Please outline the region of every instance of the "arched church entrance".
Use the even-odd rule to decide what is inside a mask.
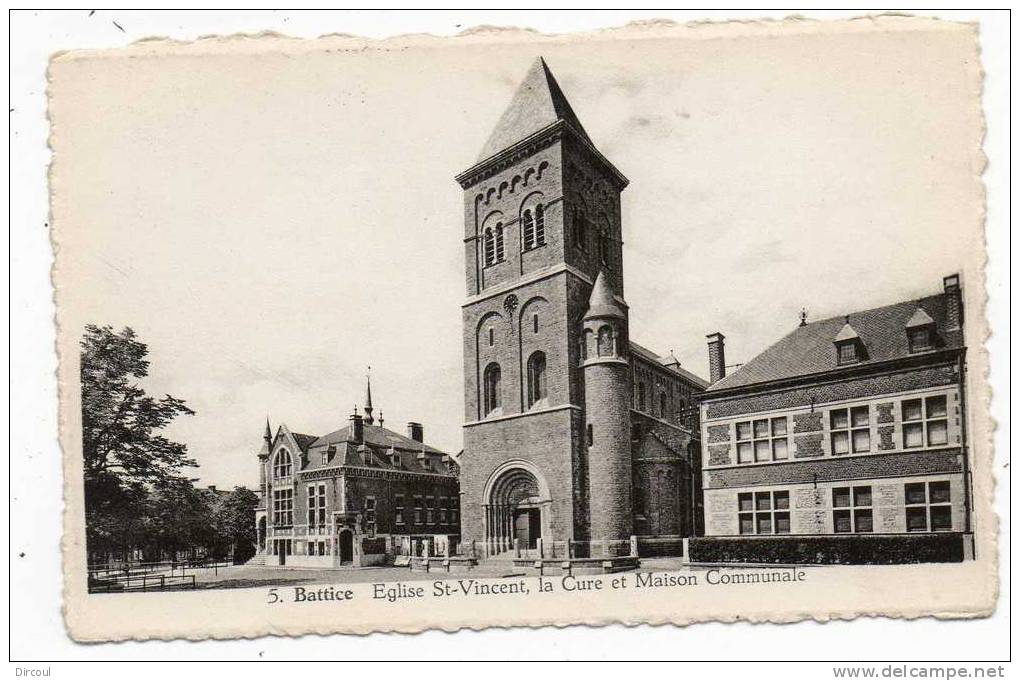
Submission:
[[[509,462],[493,473],[486,488],[485,505],[485,520],[486,542],[490,555],[512,550],[515,546],[522,550],[535,550],[549,523],[550,500],[548,489],[540,475],[534,467],[523,462],[516,463]]]

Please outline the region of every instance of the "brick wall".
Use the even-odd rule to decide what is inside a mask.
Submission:
[[[907,453],[862,455],[778,464],[750,465],[733,468],[705,471],[705,488],[736,487],[797,483],[802,482],[842,480],[857,480],[875,477],[958,472],[962,470],[962,455],[959,447],[949,449]]]

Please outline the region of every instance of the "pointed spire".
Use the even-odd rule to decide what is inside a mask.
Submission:
[[[543,58],[538,57],[532,64],[482,150],[478,160],[482,161],[492,156],[558,121],[563,121],[587,142],[591,141],[577,117]]]
[[[625,318],[625,315],[616,302],[614,294],[605,271],[601,270],[598,275],[589,298],[589,306],[585,318],[602,317],[608,317]]]
[[[374,418],[372,414],[373,410],[371,390],[370,375],[371,366],[368,366],[368,371],[366,375],[366,394],[365,403],[363,407],[365,414],[365,423],[370,425],[374,423]]]
[[[264,438],[267,442],[272,442],[272,431],[270,425],[269,419],[267,416]]]

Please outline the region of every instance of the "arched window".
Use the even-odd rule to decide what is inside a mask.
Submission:
[[[667,417],[667,396],[665,392],[661,392],[659,396],[659,415],[662,419]]]
[[[273,473],[273,478],[280,478],[289,477],[292,473],[292,459],[289,451],[285,449],[281,449],[274,460]]]
[[[646,411],[646,386],[643,381],[638,383],[638,410],[642,411]]]
[[[503,262],[505,254],[504,245],[504,233],[503,224],[500,222],[495,225],[495,262]]]
[[[495,411],[501,407],[501,371],[498,364],[492,363],[487,366],[484,373],[484,415],[488,415]]]
[[[598,332],[598,356],[601,357],[612,356],[614,353],[613,344],[612,329],[608,326],[602,326]]]
[[[495,242],[491,228],[487,228],[484,233],[484,262],[486,266],[494,264],[495,260]]]
[[[544,207],[541,205],[537,205],[535,211],[535,246],[541,246],[545,244],[544,221]]]
[[[599,256],[602,264],[608,264],[609,260],[609,238],[605,229],[601,229],[599,236]]]
[[[533,216],[531,210],[525,210],[522,217],[523,227],[523,244],[525,250],[529,250],[535,247],[535,221]]]
[[[586,249],[587,234],[586,225],[586,218],[583,210],[579,207],[575,207],[573,213],[573,238],[574,246],[584,250]]]
[[[547,398],[546,363],[546,357],[544,353],[539,351],[532,354],[528,361],[528,406],[530,407]]]

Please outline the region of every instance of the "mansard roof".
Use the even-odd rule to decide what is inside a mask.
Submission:
[[[423,451],[427,453],[443,455],[442,451],[377,425],[363,424],[363,437],[365,443],[376,448],[387,449],[391,447],[404,451],[419,452]],[[341,442],[352,441],[351,432],[351,425],[344,427],[315,439],[311,446],[334,444]]]
[[[906,331],[908,325],[919,309],[931,319],[936,329],[935,337],[932,341],[932,351],[964,348],[963,329],[947,329],[947,294],[940,294],[857,312],[851,313],[852,328],[848,325],[846,316],[842,315],[800,326],[732,373],[711,385],[709,392],[764,383],[831,371],[838,367],[835,340],[855,338],[867,348],[867,357],[854,365],[858,367],[916,355],[911,352]]]
[[[481,152],[478,161],[483,161],[553,124],[562,120],[576,133],[591,145],[590,139],[544,60],[540,56],[532,65],[495,127]]]

